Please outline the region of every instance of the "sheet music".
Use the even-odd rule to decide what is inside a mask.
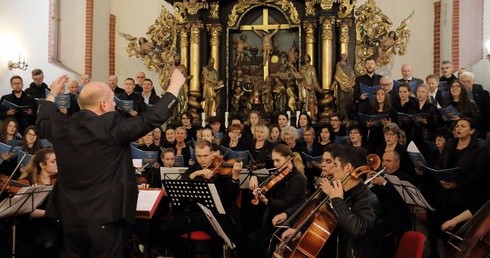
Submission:
[[[138,195],[136,211],[150,211],[152,210],[160,195],[162,191],[162,189],[154,190],[144,190],[140,189]]]
[[[188,168],[186,167],[171,167],[173,168],[167,167],[160,167],[160,175],[162,180],[164,179],[168,179],[175,180],[180,179],[182,175]]]
[[[400,180],[397,176],[385,174],[385,179],[389,181],[393,185],[404,201],[408,204],[416,205],[435,211],[435,210],[426,200],[417,188],[409,182],[404,180]]]
[[[40,204],[47,196],[51,191],[53,186],[39,186],[35,187],[22,187],[18,192],[18,193],[11,198],[6,198],[0,205],[0,218],[1,218],[28,213],[30,213],[40,205]]]
[[[226,213],[223,206],[218,193],[217,189],[215,185],[211,183],[209,183],[208,186],[214,202],[218,212],[221,214],[226,214]]]
[[[199,203],[198,204],[199,206],[216,232],[231,249],[233,249],[236,247],[234,243],[231,241],[223,230],[218,222],[212,213],[210,209]]]

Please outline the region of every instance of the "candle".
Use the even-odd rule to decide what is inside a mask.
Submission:
[[[205,120],[206,116],[204,112],[201,113],[202,123],[202,127],[205,127],[206,125],[206,124]]]
[[[298,128],[299,126],[299,121],[300,111],[296,111],[296,122]]]
[[[212,116],[216,116],[216,112],[212,112]]]
[[[289,127],[291,125],[291,121],[290,123],[291,119],[291,112],[289,111],[287,111],[288,119],[288,125]]]
[[[21,60],[21,53],[19,51],[19,59],[18,61],[20,64]]]
[[[228,128],[228,121],[229,113],[227,110],[225,113],[225,128]]]

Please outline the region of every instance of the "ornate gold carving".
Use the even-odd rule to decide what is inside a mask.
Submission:
[[[242,13],[243,13],[252,6],[259,5],[264,5],[268,4],[277,6],[285,12],[288,13],[291,20],[294,24],[299,24],[300,22],[298,11],[292,2],[283,0],[268,0],[264,2],[260,0],[239,0],[237,4],[235,4],[228,18],[228,26],[231,27],[236,25],[239,18]]]
[[[180,34],[180,45],[185,46],[189,46],[189,35],[190,25],[188,24],[181,24],[183,25],[179,25],[177,28]]]
[[[316,0],[306,0],[305,3],[306,8],[305,9],[306,16],[315,16],[315,10],[314,5],[316,4]]]
[[[314,32],[316,25],[316,23],[312,22],[304,22],[303,25],[304,30],[305,28],[306,38],[306,42],[307,44],[311,44],[315,43],[315,36]]]
[[[346,18],[350,15],[354,8],[356,4],[356,0],[341,0],[341,2],[339,6],[338,17],[341,18]]]
[[[182,23],[186,21],[187,19],[187,15],[196,15],[200,9],[209,9],[208,4],[205,0],[201,1],[197,0],[191,0],[189,1],[185,0],[182,2],[175,2],[173,6],[175,11],[175,15],[178,23]]]
[[[334,24],[334,20],[333,17],[331,18],[323,19],[322,22],[322,40],[332,40],[333,38],[332,25]]]
[[[190,23],[190,36],[191,44],[200,44],[200,29],[204,28],[203,27],[203,24],[199,22],[192,22],[194,23]]]
[[[285,11],[287,13],[289,13],[291,21],[296,24],[299,24],[300,22],[299,15],[294,5],[291,1],[276,1],[275,3],[276,5],[281,7],[281,9]]]
[[[176,54],[176,47],[177,33],[176,18],[167,11],[166,7],[162,6],[160,15],[148,29],[146,33],[147,37],[140,37],[138,38],[131,35],[120,32],[117,32],[129,42],[126,50],[130,57],[134,56],[141,59],[149,70],[155,71],[159,74],[160,86],[165,90],[168,86],[170,75],[174,66],[174,62],[173,58]]]
[[[366,57],[373,56],[376,60],[378,66],[383,66],[390,63],[393,55],[397,54],[401,55],[405,55],[410,36],[410,29],[408,25],[414,15],[414,11],[405,19],[401,23],[399,27],[395,31],[391,30],[392,23],[388,17],[376,6],[374,0],[368,0],[365,4],[361,5],[355,12],[356,18],[356,51],[355,49],[356,64],[355,69],[357,74],[364,74],[364,61]]]
[[[210,18],[214,19],[218,19],[219,17],[219,3],[217,2],[213,2],[210,4],[210,8],[209,15],[210,13]]]
[[[331,0],[320,0],[320,6],[322,9],[323,10],[330,10],[333,6],[333,2],[335,1]]]
[[[229,27],[236,25],[237,22],[240,15],[251,6],[253,5],[260,4],[260,2],[256,0],[239,0],[239,2],[233,6],[232,12],[231,13],[228,18],[228,26],[231,26]]]
[[[213,24],[208,24],[207,27],[207,29],[210,34],[211,38],[210,42],[211,46],[218,46],[219,44],[219,34],[221,33],[222,29],[223,28],[219,25]]]
[[[350,20],[338,20],[336,25],[340,27],[340,34],[339,39],[340,43],[344,43],[348,44],[349,42],[349,34]]]

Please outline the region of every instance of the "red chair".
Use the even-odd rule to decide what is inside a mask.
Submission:
[[[426,239],[425,235],[419,232],[413,231],[406,231],[402,237],[397,248],[395,258],[421,258],[423,254],[424,247],[424,243]]]
[[[203,231],[192,231],[190,234],[190,240],[192,244],[191,250],[188,250],[192,256],[190,257],[203,257],[208,256],[211,252],[211,250],[209,244],[212,239],[210,235]],[[188,233],[184,233],[179,236],[185,240],[187,240]]]

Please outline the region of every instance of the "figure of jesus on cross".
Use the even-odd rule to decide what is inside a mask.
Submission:
[[[269,57],[273,49],[272,42],[272,37],[278,32],[279,28],[277,28],[272,32],[270,34],[268,30],[262,30],[262,32],[257,31],[252,25],[252,27],[253,31],[258,34],[262,38],[263,44],[263,64],[265,67],[269,59]]]

